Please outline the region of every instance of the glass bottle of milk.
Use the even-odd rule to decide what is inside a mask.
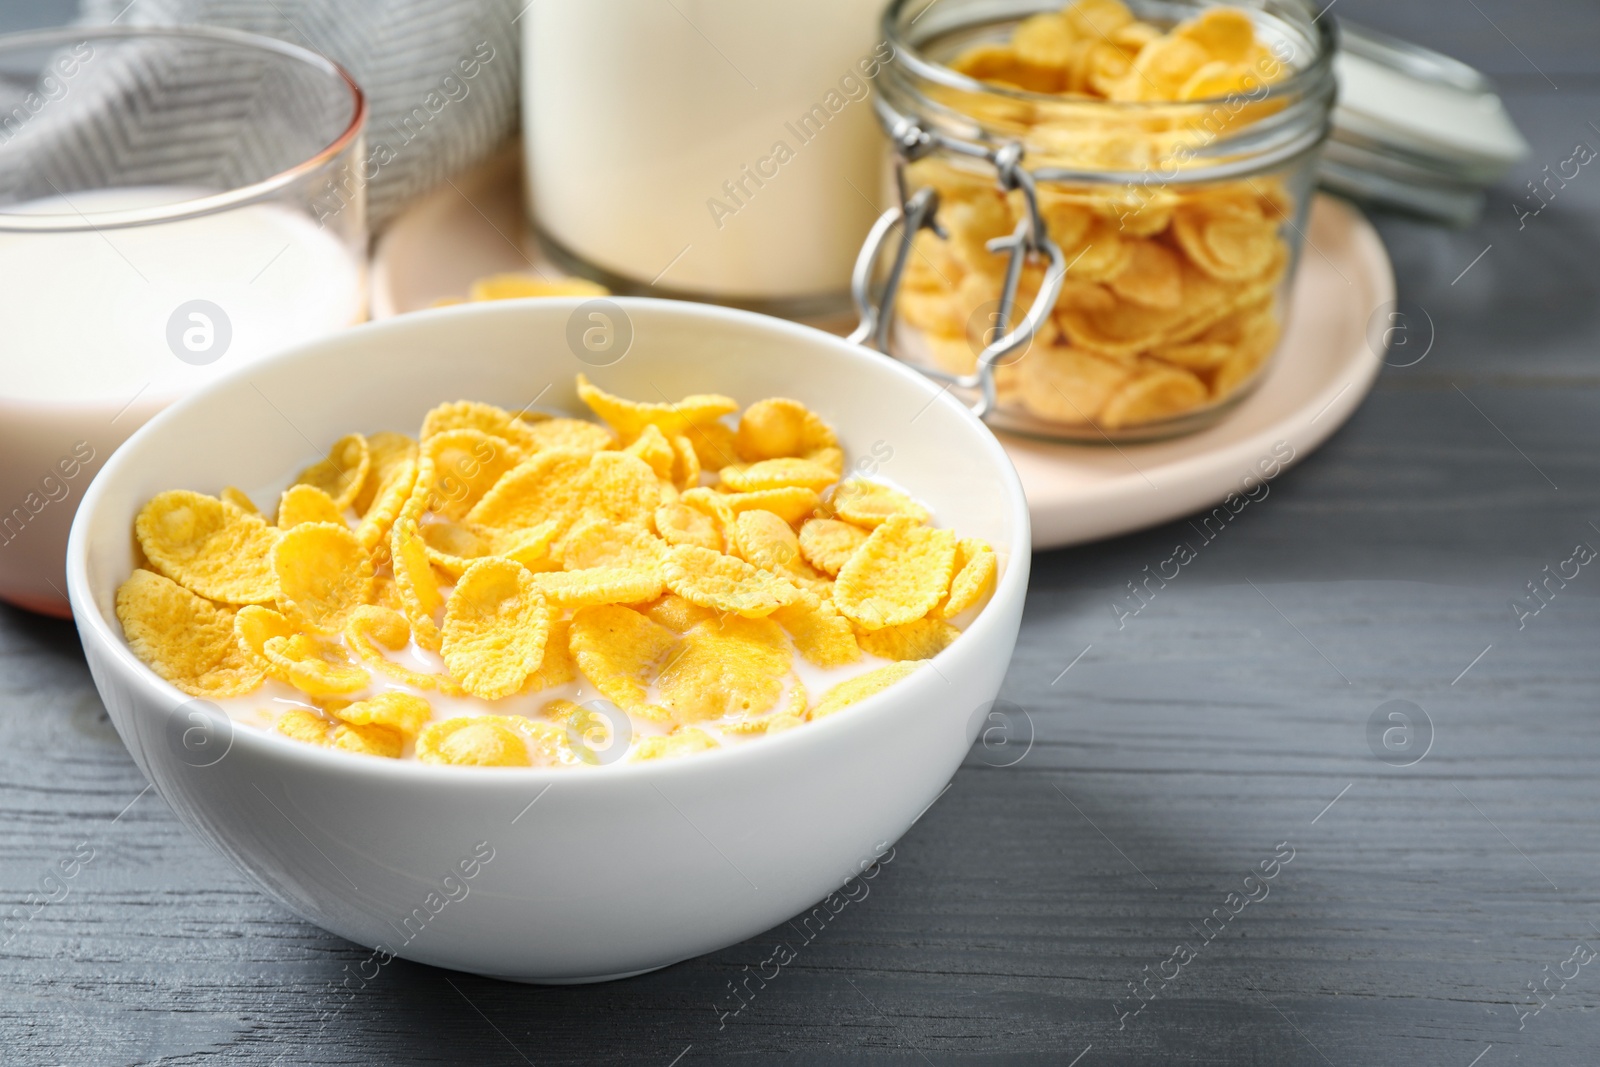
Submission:
[[[883,207],[881,138],[871,111],[876,79],[893,54],[878,32],[879,0],[814,0],[804,5],[766,0],[534,0],[524,16],[524,113],[530,212],[545,251],[565,267],[624,291],[697,298],[805,317],[833,313],[847,304],[850,271],[862,240]]]

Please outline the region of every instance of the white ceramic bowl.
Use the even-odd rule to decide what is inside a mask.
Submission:
[[[635,333],[627,356],[606,367],[580,362],[566,340],[579,300],[518,301],[441,309],[368,325],[283,353],[216,382],[158,416],[117,451],[88,489],[73,527],[68,556],[69,594],[91,671],[116,728],[139,765],[180,818],[287,908],[326,929],[385,954],[501,978],[566,983],[626,976],[715,950],[771,928],[826,897],[902,835],[940,792],[973,742],[1005,673],[1018,631],[1029,567],[1030,523],[1020,483],[999,444],[961,405],[900,364],[814,330],[751,314],[692,304],[620,299]],[[746,403],[774,394],[800,398],[835,424],[851,461],[891,452],[880,471],[930,504],[940,523],[991,541],[1001,558],[1000,581],[986,609],[928,669],[836,716],[735,748],[669,761],[562,770],[450,768],[346,755],[194,713],[196,703],[157,677],[128,650],[113,612],[115,590],[133,568],[131,526],[139,507],[161,489],[271,486],[351,430],[412,429],[435,403],[460,397],[581,412],[572,380],[582,370],[601,387],[644,400],[719,391]]]

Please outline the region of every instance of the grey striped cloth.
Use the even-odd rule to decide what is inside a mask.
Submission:
[[[85,0],[83,22],[149,26],[195,24],[232,28],[279,38],[320,52],[343,64],[368,95],[370,107],[367,138],[369,152],[380,142],[409,146],[381,169],[366,190],[369,226],[376,232],[415,197],[493,153],[517,129],[520,76],[520,14],[528,0],[131,0]],[[415,117],[427,98],[444,93],[450,101],[436,116]],[[476,61],[477,74],[467,83],[461,79],[457,65],[464,60]],[[453,91],[445,93],[443,79],[453,75]],[[413,140],[422,151],[409,149]]]

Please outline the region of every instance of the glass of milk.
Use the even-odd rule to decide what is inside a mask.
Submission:
[[[159,409],[214,377],[273,351],[360,321],[366,315],[364,187],[384,162],[363,152],[364,97],[342,69],[315,53],[272,39],[223,30],[96,27],[0,37],[0,599],[31,610],[67,615],[63,555],[72,514],[86,486],[115,447]]]
[[[847,307],[850,271],[863,239],[886,203],[881,179],[883,154],[872,111],[879,76],[894,54],[878,30],[882,0],[811,0],[805,4],[708,0],[532,0],[524,14],[524,118],[530,212],[543,249],[562,266],[623,291],[717,301],[795,317],[823,316]]]

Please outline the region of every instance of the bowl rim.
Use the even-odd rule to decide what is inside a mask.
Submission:
[[[413,323],[515,314],[536,307],[569,313],[592,297],[532,297],[440,307],[360,325],[279,351],[223,374],[156,414],[109,457],[84,494],[73,520],[67,550],[68,593],[81,642],[95,645],[109,666],[140,691],[135,705],[169,705],[168,716],[189,703],[209,703],[226,718],[228,713],[206,698],[190,696],[163,679],[134,654],[117,627],[99,609],[88,579],[89,529],[111,486],[142,445],[228,385],[281,363],[315,358],[359,333],[380,336],[408,331]],[[491,768],[425,764],[413,759],[378,759],[309,745],[258,727],[230,722],[229,746],[243,742],[267,758],[286,759],[310,774],[320,769],[376,780],[469,783],[482,787],[527,786],[679,776],[768,753],[774,755],[851,728],[849,722],[881,711],[902,687],[928,678],[920,671],[850,707],[851,715],[836,714],[750,745],[727,746],[685,759],[622,761],[596,767],[527,767]],[[986,463],[998,477],[1007,499],[1012,535],[999,579],[985,606],[953,643],[928,662],[938,674],[937,663],[980,647],[986,634],[1005,625],[995,605],[1025,596],[1031,561],[1031,523],[1022,484],[1002,445],[984,423],[948,391],[898,361],[825,331],[750,311],[714,305],[654,298],[608,297],[623,308],[717,322],[740,323],[848,353],[848,358],[877,361],[886,371],[973,427]],[[1009,660],[1015,641],[1005,648]]]

